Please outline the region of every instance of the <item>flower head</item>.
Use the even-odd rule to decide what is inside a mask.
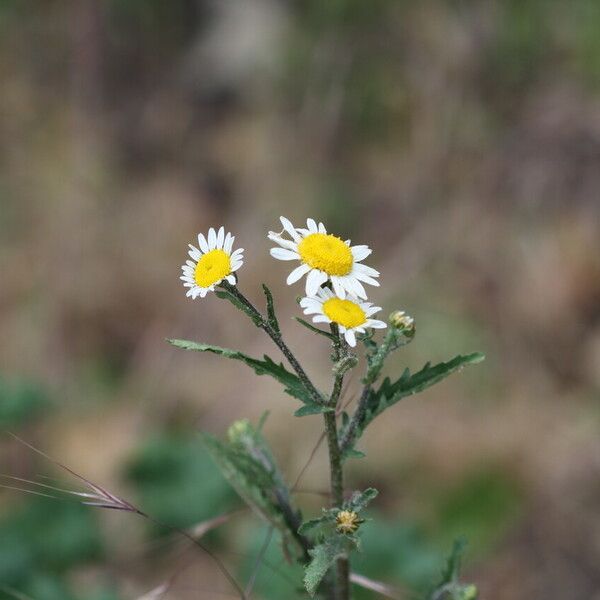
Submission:
[[[217,233],[213,227],[209,229],[207,237],[202,234],[198,234],[198,248],[189,243],[189,253],[190,259],[181,267],[184,274],[180,277],[184,282],[184,286],[189,288],[185,295],[194,299],[198,296],[203,298],[210,291],[224,279],[231,284],[235,284],[236,279],[233,273],[243,265],[243,249],[238,249],[232,252],[233,243],[235,238],[229,233],[225,234],[224,228],[220,227]]]
[[[415,330],[415,325],[414,318],[407,314],[401,310],[396,310],[390,314],[389,319],[390,325],[396,329],[402,330],[404,334],[410,337],[414,336]]]
[[[307,219],[307,228],[295,228],[289,220],[284,217],[279,217],[284,229],[282,233],[269,232],[268,238],[280,246],[270,250],[272,257],[281,260],[298,260],[301,264],[292,271],[286,281],[291,285],[306,275],[306,296],[314,296],[322,284],[329,280],[338,296],[343,299],[347,294],[366,299],[367,295],[361,282],[379,287],[379,282],[375,278],[379,276],[379,271],[359,263],[372,253],[371,249],[365,245],[350,246],[350,240],[345,241],[327,232],[322,222],[318,224],[312,219]],[[292,239],[281,237],[285,231]]]
[[[315,315],[312,322],[319,323],[334,323],[338,325],[340,332],[344,335],[347,342],[351,347],[356,345],[356,333],[365,333],[366,328],[383,328],[387,326],[385,322],[369,318],[382,309],[369,302],[364,302],[353,296],[342,298],[335,295],[333,291],[327,288],[320,288],[314,297],[305,297],[300,301],[300,305],[304,310],[305,315]]]
[[[359,526],[363,522],[355,511],[343,510],[337,513],[336,518],[336,527],[339,532],[345,534],[351,534],[356,532]]]

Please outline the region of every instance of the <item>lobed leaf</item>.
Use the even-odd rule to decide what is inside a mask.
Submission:
[[[334,536],[310,550],[311,560],[305,570],[304,584],[309,594],[313,597],[320,583],[327,572],[337,558],[344,555],[345,551],[345,541],[342,536]]]
[[[359,512],[366,508],[369,503],[378,495],[378,491],[374,488],[368,488],[362,492],[354,492],[351,498],[346,504],[347,509],[358,513]]]
[[[371,421],[386,409],[405,397],[419,393],[443,380],[451,374],[470,364],[475,364],[484,360],[484,354],[477,352],[467,355],[459,355],[449,361],[439,363],[433,366],[428,363],[419,371],[411,375],[409,369],[406,369],[400,378],[393,383],[389,377],[385,378],[378,390],[372,392],[368,402],[367,412],[362,425],[362,429]]]
[[[188,350],[203,352],[209,352],[243,362],[249,366],[259,375],[269,375],[278,381],[284,386],[286,393],[296,398],[305,404],[313,404],[312,398],[298,377],[289,371],[280,363],[276,363],[269,357],[265,354],[262,360],[251,357],[239,351],[213,345],[178,339],[169,339],[168,341],[176,347]]]

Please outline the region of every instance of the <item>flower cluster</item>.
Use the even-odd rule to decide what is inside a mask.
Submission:
[[[306,228],[296,228],[286,217],[280,217],[283,230],[279,233],[269,232],[267,237],[278,245],[270,250],[271,256],[279,260],[300,262],[287,277],[287,284],[292,285],[306,275],[305,290],[306,295],[300,302],[305,315],[313,315],[313,322],[335,324],[350,346],[356,346],[356,333],[364,334],[368,328],[386,328],[385,322],[371,317],[382,309],[367,301],[368,297],[363,284],[378,286],[379,272],[361,262],[373,252],[367,245],[351,245],[350,240],[344,240],[328,232],[323,224],[307,218]],[[234,237],[222,227],[217,231],[211,227],[206,238],[203,234],[198,235],[198,248],[190,244],[189,259],[182,267],[184,286],[189,288],[186,295],[192,298],[203,297],[224,281],[232,285],[236,283],[235,273],[243,264],[243,249],[233,250]]]

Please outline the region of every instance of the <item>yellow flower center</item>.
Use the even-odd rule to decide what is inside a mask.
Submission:
[[[323,312],[332,321],[338,324],[342,325],[348,329],[354,328],[364,324],[367,320],[366,315],[362,308],[357,304],[349,300],[343,300],[339,298],[330,298],[323,303]]]
[[[339,512],[336,517],[336,523],[338,531],[342,533],[354,533],[358,528],[361,522],[356,512],[344,510]]]
[[[203,255],[199,259],[195,269],[194,278],[199,287],[206,288],[218,282],[231,273],[231,264],[229,255],[224,251],[220,249],[214,249]]]
[[[346,275],[352,270],[353,262],[353,256],[349,247],[339,238],[333,235],[320,233],[315,233],[309,235],[302,239],[298,246],[298,251],[303,262],[307,264],[311,267],[323,271],[329,275],[341,276]]]

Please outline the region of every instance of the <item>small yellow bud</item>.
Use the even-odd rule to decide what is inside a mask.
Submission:
[[[363,521],[358,516],[356,512],[345,510],[343,510],[337,513],[336,520],[336,524],[338,532],[345,534],[350,534],[355,532]]]
[[[410,316],[405,313],[405,311],[397,310],[390,314],[389,318],[389,322],[391,326],[395,328],[404,330],[406,335],[414,335],[415,330],[415,326],[414,319]]]

